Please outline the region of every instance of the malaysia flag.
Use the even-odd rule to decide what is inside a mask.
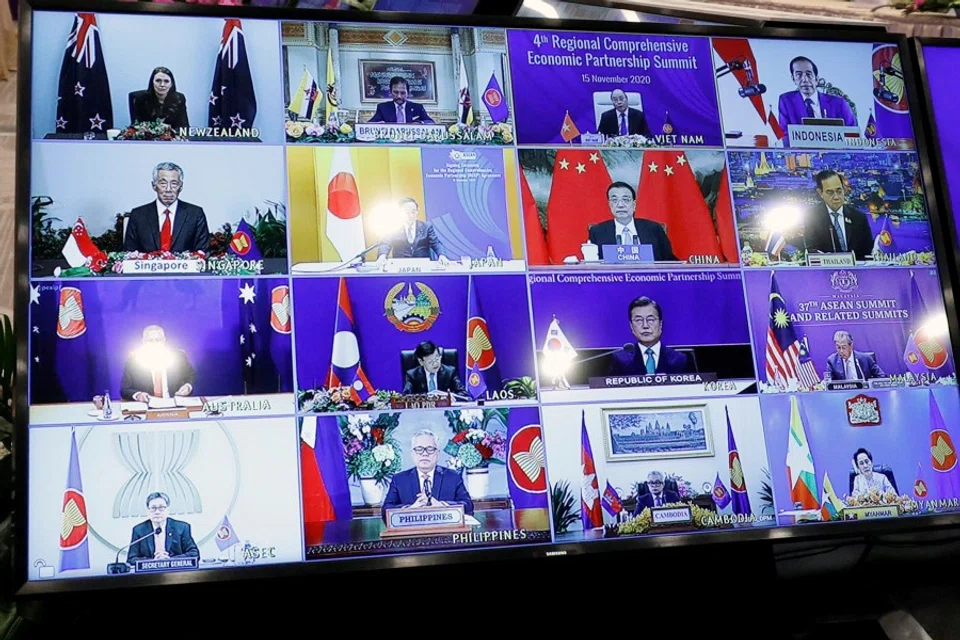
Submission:
[[[57,107],[56,133],[68,133],[105,132],[113,127],[113,117],[109,83],[100,40],[99,29],[94,13],[77,13],[67,41],[59,77]]]
[[[767,382],[787,391],[793,385],[800,389],[811,389],[821,381],[807,350],[805,341],[800,340],[793,325],[785,300],[781,294],[774,273],[771,271],[769,324],[767,334],[765,354],[765,366]]]
[[[66,486],[63,496],[59,546],[60,550],[60,572],[79,569],[86,569],[90,567],[89,551],[87,510],[84,496],[75,431],[71,431],[70,453]]]
[[[248,128],[253,127],[257,111],[257,103],[240,19],[226,19],[223,30],[215,66],[211,90],[208,100],[208,126],[213,127]]]
[[[356,334],[353,314],[345,279],[340,277],[338,291],[338,303],[330,370],[327,383],[327,388],[349,387],[352,400],[358,404],[368,399],[375,391],[366,376],[360,363],[359,345]]]

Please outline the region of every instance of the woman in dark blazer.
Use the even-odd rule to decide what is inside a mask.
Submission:
[[[175,79],[171,71],[165,67],[157,67],[152,71],[147,91],[136,92],[132,97],[132,113],[134,123],[141,122],[152,122],[161,119],[173,128],[189,127],[185,96],[177,91]]]

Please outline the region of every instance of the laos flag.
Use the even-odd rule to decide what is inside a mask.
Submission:
[[[335,331],[330,370],[327,383],[327,388],[349,387],[352,400],[358,404],[366,400],[375,393],[361,366],[358,340],[356,335],[353,315],[345,278],[339,278],[337,313],[335,324]]]
[[[71,445],[66,486],[63,497],[59,547],[60,551],[60,572],[79,569],[86,569],[90,567],[89,552],[87,511],[84,497],[75,432],[71,431]]]

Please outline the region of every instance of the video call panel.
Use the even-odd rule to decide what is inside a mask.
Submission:
[[[932,113],[936,126],[937,139],[940,149],[940,160],[943,166],[943,175],[947,182],[946,189],[951,213],[955,218],[960,210],[960,188],[953,177],[958,174],[957,160],[960,156],[960,134],[954,131],[950,121],[956,90],[953,79],[957,63],[960,62],[960,51],[953,47],[929,46],[924,45],[922,49],[923,61],[925,68],[924,80],[929,93]]]
[[[34,35],[57,47],[37,46],[32,84],[30,460],[56,450],[67,474],[52,501],[32,491],[52,481],[31,479],[29,531],[34,579],[415,553],[935,513],[958,507],[951,421],[960,401],[901,64],[896,45],[460,27],[40,13]],[[271,491],[286,495],[268,519],[249,519],[250,484],[269,471]],[[146,20],[197,45],[170,54],[159,36],[131,37]],[[232,484],[207,488],[204,473],[244,467],[229,506],[220,504]],[[850,433],[825,445],[815,431],[846,418]],[[273,439],[263,461],[244,462],[249,439]],[[97,495],[120,495],[121,515],[98,514]],[[90,464],[108,471],[83,492]]]

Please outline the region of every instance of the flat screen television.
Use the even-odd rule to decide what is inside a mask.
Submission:
[[[19,243],[18,567],[24,593],[600,551],[708,541],[766,540],[917,528],[960,521],[960,470],[957,466],[956,318],[945,310],[944,241],[914,131],[914,89],[902,39],[861,31],[787,31],[416,16],[401,25],[387,14],[303,13],[285,10],[131,5],[84,13],[37,0],[24,16],[18,185],[24,232]]]

